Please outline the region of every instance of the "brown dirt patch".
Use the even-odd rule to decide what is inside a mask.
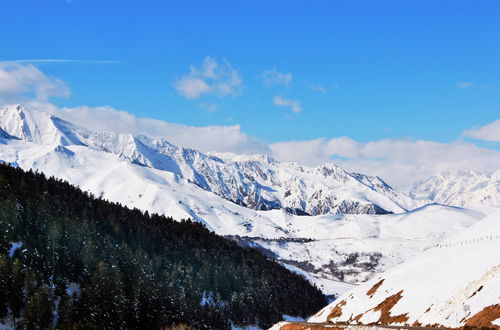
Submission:
[[[381,315],[378,321],[379,324],[383,324],[402,323],[406,322],[409,318],[407,313],[399,315],[393,316],[389,315],[391,310],[398,302],[402,297],[403,289],[397,293],[389,297],[388,297],[373,309],[375,311],[380,311]]]
[[[353,318],[353,320],[357,322],[363,317],[364,313],[362,313]]]
[[[435,328],[440,328],[443,326],[438,323],[433,323],[435,324],[430,324],[426,325],[426,327]]]
[[[346,301],[344,300],[342,300],[336,305],[332,309],[330,313],[327,318],[327,322],[330,322],[330,320],[341,316],[342,314],[342,306],[346,305]]]
[[[314,324],[300,323],[291,323],[281,326],[280,330],[320,330],[325,329],[336,330],[340,330],[343,328],[333,326],[331,325]]]
[[[384,280],[385,279],[382,279],[371,288],[367,291],[366,295],[370,296],[370,298],[374,295],[379,287],[383,284]]]
[[[495,329],[500,329],[500,327],[493,325],[492,322],[493,321],[500,317],[500,304],[495,304],[497,305],[492,305],[484,308],[484,309],[477,313],[466,321],[465,325],[471,327],[476,328],[487,327]]]
[[[422,325],[418,320],[416,321],[411,325],[414,327],[421,327]]]

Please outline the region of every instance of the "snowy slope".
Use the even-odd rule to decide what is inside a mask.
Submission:
[[[411,196],[417,200],[430,201],[443,204],[462,206],[470,206],[482,204],[491,205],[500,205],[500,169],[495,172],[490,174],[486,174],[472,171],[465,171],[449,172],[434,176],[421,182],[415,184],[410,193]]]
[[[371,177],[356,173],[349,173],[332,164],[325,164],[316,168],[305,167],[294,163],[280,163],[265,155],[241,156],[230,154],[205,154],[192,149],[173,146],[165,139],[127,134],[117,134],[106,132],[92,132],[43,112],[33,111],[19,105],[0,107],[0,128],[9,134],[20,139],[42,145],[85,146],[94,150],[115,154],[136,164],[177,174],[204,189],[236,203],[258,210],[277,209],[285,209],[292,213],[302,214],[371,213],[399,213],[414,206],[413,201],[406,196],[396,192],[378,177]]]
[[[424,252],[367,282],[342,296],[311,318],[308,322],[344,322],[356,324],[383,324],[427,326],[461,327],[465,325],[480,327],[491,327],[500,321],[500,212],[496,212],[439,244],[429,245]]]
[[[429,205],[404,214],[384,215],[327,215],[311,217],[300,217],[292,216],[276,211],[263,212],[277,225],[287,230],[288,235],[277,239],[269,239],[265,234],[250,240],[276,255],[279,259],[288,264],[305,270],[317,280],[312,279],[325,293],[338,295],[348,291],[349,287],[370,279],[377,274],[389,269],[418,254],[428,246],[439,242],[471,226],[484,217],[484,213],[462,208],[437,205]],[[324,282],[320,280],[325,278],[330,281]]]

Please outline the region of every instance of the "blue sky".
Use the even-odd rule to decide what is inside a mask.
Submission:
[[[500,111],[500,1],[285,1],[182,1],[3,0],[0,5],[1,60],[37,59],[112,60],[118,63],[34,63],[45,74],[62,79],[71,88],[71,97],[51,100],[59,106],[108,105],[145,117],[198,126],[240,124],[246,133],[268,142],[309,139],[320,137],[348,136],[363,141],[384,138],[409,138],[448,141],[456,139],[465,129],[486,124],[498,118]],[[184,98],[174,87],[177,81],[189,73],[190,66],[200,67],[207,55],[220,64],[227,60],[242,80],[234,94],[218,95],[207,93],[193,99]],[[289,84],[262,84],[263,71],[273,70],[293,76]],[[274,96],[299,102],[302,111],[295,113],[288,107],[274,105]]]
[[[167,138],[175,144],[189,146],[205,151],[227,151],[239,153],[263,152],[278,158],[314,165],[331,160],[348,169],[381,176],[397,185],[406,186],[415,180],[444,171],[461,169],[493,171],[500,167],[500,0],[336,1],[194,1],[0,0],[0,103],[21,102],[51,111],[86,127],[157,135]],[[167,122],[161,125],[140,118],[153,118]],[[132,117],[114,110],[127,111]]]

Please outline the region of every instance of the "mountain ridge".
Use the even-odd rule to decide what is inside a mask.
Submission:
[[[404,212],[413,206],[411,199],[395,191],[380,178],[347,172],[335,165],[328,163],[315,168],[311,168],[294,163],[282,163],[264,155],[242,156],[212,153],[205,154],[193,149],[174,146],[164,139],[145,136],[146,135],[119,134],[108,132],[92,132],[47,113],[31,110],[20,105],[13,105],[0,108],[0,127],[8,134],[23,140],[39,144],[60,144],[64,146],[85,146],[95,150],[116,154],[136,164],[174,173],[183,177],[202,188],[233,202],[255,210],[284,209],[292,213],[302,215],[334,214],[339,213],[363,213],[376,214]]]

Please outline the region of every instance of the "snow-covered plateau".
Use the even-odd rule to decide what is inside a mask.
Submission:
[[[280,162],[264,155],[206,154],[193,149],[174,146],[164,139],[140,135],[93,132],[44,112],[34,111],[18,105],[0,107],[0,160],[25,169],[32,169],[65,180],[99,197],[143,210],[167,215],[176,219],[189,218],[199,221],[218,234],[229,236],[243,245],[254,246],[283,263],[288,268],[302,274],[328,294],[338,296],[381,273],[417,255],[430,246],[435,245],[463,231],[479,222],[499,207],[482,205],[467,208],[434,204],[426,205],[394,190],[380,178],[346,171],[332,164],[324,164],[318,167],[308,167],[295,163]],[[498,204],[498,190],[495,199],[487,199]]]

